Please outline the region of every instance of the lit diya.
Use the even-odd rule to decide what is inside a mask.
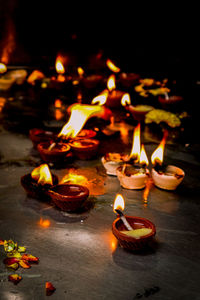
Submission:
[[[76,184],[60,184],[50,188],[48,191],[48,194],[56,205],[58,207],[62,210],[64,211],[71,212],[75,211],[82,207],[89,195],[89,191],[87,187]]]
[[[114,203],[113,211],[118,214],[117,219],[113,222],[112,227],[112,232],[119,242],[120,246],[128,250],[132,251],[144,249],[154,237],[156,233],[156,229],[153,223],[147,219],[139,217],[131,216],[127,216],[123,214],[122,210],[124,210],[125,204],[124,200],[121,194],[117,194]]]
[[[50,82],[49,87],[52,88],[59,89],[59,90],[65,87],[67,83],[71,82],[71,78],[70,76],[66,76],[65,71],[64,62],[65,64],[66,58],[60,55],[58,55],[55,62],[55,67],[57,74],[57,76],[52,76]]]
[[[167,135],[166,131],[160,144],[157,148],[153,153],[151,157],[151,161],[153,165],[152,172],[152,178],[156,186],[162,189],[169,190],[175,190],[177,187],[182,181],[185,175],[184,171],[176,166],[170,165],[167,166],[163,164],[164,149],[166,141]]]
[[[107,174],[110,175],[117,176],[117,168],[125,162],[129,161],[129,156],[127,154],[123,154],[117,153],[113,152],[115,153],[106,153],[104,157],[103,156],[101,160]]]
[[[117,168],[116,172],[121,186],[127,189],[141,189],[145,187],[147,179],[148,179],[149,175],[149,171],[147,168],[149,162],[144,148],[143,144],[140,151],[140,124],[138,124],[135,129],[134,131],[133,138],[133,144],[132,148],[131,153],[129,156],[128,163],[125,163]]]
[[[47,190],[52,186],[57,184],[58,183],[58,179],[56,175],[51,174],[50,170],[47,164],[43,164],[33,170],[30,174],[25,175],[21,177],[21,183],[23,187],[27,193],[27,195],[33,198],[35,198],[45,200],[48,198],[47,194]]]

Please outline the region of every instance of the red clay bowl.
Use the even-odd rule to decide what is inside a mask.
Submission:
[[[134,105],[129,105],[128,108],[129,111],[132,115],[134,119],[140,122],[140,121],[144,121],[145,117],[146,114],[153,109],[154,109],[154,107],[147,105],[140,105],[132,106]]]
[[[48,190],[48,194],[56,205],[58,207],[62,210],[65,211],[71,212],[75,211],[80,208],[88,197],[89,196],[89,192],[88,188],[85,187],[77,184],[59,184],[61,185],[56,185],[51,188]]]
[[[51,144],[50,142],[43,142],[39,144],[38,144],[37,148],[43,161],[55,163],[63,161],[67,158],[71,157],[72,155],[69,144],[61,143],[56,143],[56,146],[50,150],[49,149],[49,148]]]
[[[29,197],[38,199],[42,200],[46,200],[50,197],[47,194],[47,190],[52,186],[48,184],[42,185],[37,183],[37,181],[31,177],[31,174],[27,174],[21,177],[21,184]],[[56,185],[58,182],[58,178],[57,176],[52,174],[53,184],[54,185]]]
[[[159,101],[163,108],[167,108],[174,107],[178,105],[182,102],[183,98],[184,97],[176,95],[172,95],[167,98],[164,96],[160,96],[158,97],[158,101]]]
[[[42,129],[34,128],[29,131],[29,136],[33,144],[34,148],[37,148],[37,145],[42,142],[54,140],[56,136],[55,133],[48,131],[46,131]]]
[[[79,140],[74,140],[70,142],[70,145],[75,155],[78,159],[85,160],[90,159],[96,156],[97,154],[98,149],[99,145],[99,141],[95,139],[83,139]]]
[[[133,229],[146,228],[151,228],[152,232],[138,239],[132,237],[124,234],[120,232],[126,229],[123,223],[120,218],[118,218],[113,222],[112,227],[112,231],[114,235],[118,240],[120,245],[124,248],[131,251],[138,250],[140,250],[146,247],[151,240],[152,240],[156,233],[156,229],[154,224],[148,220],[144,218],[132,216],[126,216],[126,218],[129,223],[132,227]]]

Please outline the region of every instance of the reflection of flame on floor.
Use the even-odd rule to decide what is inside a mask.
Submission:
[[[44,228],[48,228],[50,225],[50,221],[47,219],[40,218],[39,225]]]
[[[79,184],[85,186],[89,189],[90,193],[90,195],[101,195],[105,193],[104,184],[106,177],[105,175],[101,174],[99,174],[96,168],[86,168],[76,169],[72,168],[70,169],[69,169],[66,175],[64,175],[60,182],[60,184],[66,183],[70,183]]]

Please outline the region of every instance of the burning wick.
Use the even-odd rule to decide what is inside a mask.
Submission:
[[[120,211],[120,207],[123,211],[124,210],[125,204],[123,196],[121,194],[117,194],[115,199],[114,204],[113,211],[117,213],[120,218],[127,229],[128,231],[133,230],[133,229],[128,222],[125,216],[121,210]]]
[[[50,151],[56,146],[56,142],[54,142],[49,146],[48,150]]]

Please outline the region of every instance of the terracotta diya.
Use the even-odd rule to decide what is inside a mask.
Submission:
[[[113,209],[118,215],[117,219],[113,222],[112,227],[112,232],[119,242],[120,246],[130,251],[136,251],[144,249],[153,239],[156,233],[156,229],[153,223],[147,219],[139,217],[133,216],[125,216],[121,210],[124,210],[124,205],[125,207],[124,200],[122,195],[118,194],[115,199],[114,205]]]
[[[89,196],[89,192],[88,188],[85,187],[77,184],[60,184],[50,188],[48,191],[48,195],[50,196],[52,200],[61,210],[71,212],[75,211],[82,207],[82,206],[88,197]]]
[[[72,157],[72,154],[70,145],[65,143],[59,142],[43,142],[38,144],[37,148],[43,161],[47,162],[58,163],[66,160],[67,159]]]
[[[171,107],[174,107],[178,105],[183,101],[183,97],[178,95],[170,95],[170,97],[167,93],[163,95],[159,95],[158,100],[162,106],[163,108],[167,109]]]
[[[23,187],[27,193],[27,195],[33,198],[41,199],[45,200],[49,197],[47,195],[47,191],[52,185],[56,185],[58,182],[58,177],[55,175],[51,174],[51,173],[47,164],[43,164],[33,170],[30,174],[27,174],[21,177],[21,183]]]
[[[115,108],[116,107],[120,107],[121,105],[121,99],[124,94],[124,92],[119,90],[116,90],[115,80],[115,76],[113,73],[108,79],[107,83],[107,87],[109,92],[108,93],[107,99],[105,105],[109,107]]]
[[[132,115],[134,119],[140,122],[140,121],[144,121],[145,117],[146,114],[153,109],[154,109],[154,107],[149,105],[140,105],[132,106],[134,105],[129,105],[127,108],[127,109]]]
[[[46,131],[42,129],[36,128],[29,130],[29,136],[33,144],[34,148],[37,148],[37,146],[39,143],[53,140],[56,138],[56,134],[50,131]]]
[[[78,159],[85,160],[93,158],[97,155],[98,150],[99,146],[99,141],[95,139],[82,139],[78,140],[73,140],[69,143],[74,154]]]
[[[169,190],[175,190],[177,187],[182,181],[185,175],[184,171],[176,166],[170,165],[167,166],[163,165],[163,163],[164,149],[167,136],[167,134],[165,131],[163,138],[161,142],[154,152],[152,153],[151,160],[153,165],[152,172],[152,178],[156,186],[162,189]]]
[[[120,74],[119,78],[120,82],[124,87],[128,88],[130,87],[137,82],[138,82],[139,78],[140,80],[140,75],[135,73],[124,73],[124,72]]]
[[[106,155],[102,157],[102,159],[101,160],[103,165],[106,170],[106,173],[109,175],[117,176],[117,168],[125,162],[128,161],[129,157],[128,155],[124,154],[117,153],[113,152],[115,153],[106,153]]]

